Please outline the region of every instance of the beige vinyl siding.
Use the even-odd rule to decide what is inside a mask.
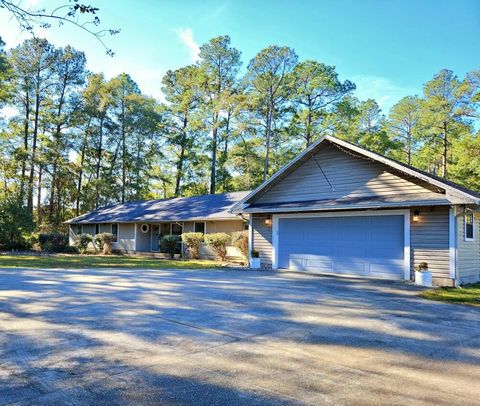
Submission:
[[[243,230],[243,221],[233,220],[235,221],[206,221],[206,233],[226,233],[230,235],[234,232]]]
[[[479,214],[475,212],[474,221],[474,241],[465,241],[464,215],[459,213],[456,217],[456,222],[457,252],[457,276],[460,284],[473,283],[480,280],[480,227]]]
[[[118,234],[117,243],[113,243],[113,248],[116,250],[131,252],[135,251],[135,224],[131,223],[118,223]]]
[[[413,182],[411,178],[394,173],[383,164],[355,157],[348,154],[331,145],[327,145],[315,155],[316,160],[312,157],[293,172],[256,199],[254,203],[269,203],[307,201],[322,199],[333,199],[347,196],[354,197],[377,196],[394,196],[400,194],[427,194],[431,195],[432,191],[426,188],[426,183]],[[322,172],[323,171],[330,182],[331,187]],[[322,171],[317,165],[321,165]]]
[[[266,216],[260,215],[252,215],[253,236],[253,240],[252,245],[253,249],[260,253],[260,258],[261,266],[265,268],[272,268],[272,226],[265,225],[265,220]]]
[[[450,268],[449,261],[450,257],[449,246],[449,207],[432,207],[430,208],[419,208],[419,222],[411,222],[411,262],[412,270],[422,262],[427,262],[435,283],[440,284],[450,284]]]
[[[224,221],[206,221],[206,234],[217,233],[225,233],[231,235],[234,231],[243,231],[243,221],[235,220],[230,221],[225,219]],[[215,258],[215,254],[212,249],[205,244],[204,243],[200,249],[200,258],[207,258],[211,259]],[[241,252],[233,246],[227,245],[227,257],[236,258],[241,258],[242,256]],[[194,222],[186,222],[184,228],[184,232],[194,232]]]

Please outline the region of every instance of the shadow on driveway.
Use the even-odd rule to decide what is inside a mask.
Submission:
[[[0,269],[0,404],[70,404],[269,404],[368,403],[431,403],[465,404],[478,402],[480,371],[480,312],[476,309],[422,300],[417,296],[418,288],[400,283],[288,273],[218,270],[128,270],[98,269],[82,270]]]

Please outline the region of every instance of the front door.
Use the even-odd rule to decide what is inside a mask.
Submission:
[[[156,252],[160,251],[159,246],[159,239],[160,227],[157,223],[156,225],[152,225],[151,245],[151,251]]]

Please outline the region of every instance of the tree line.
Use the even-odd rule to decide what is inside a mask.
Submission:
[[[246,66],[242,66],[241,52],[232,45],[229,36],[219,36],[201,46],[198,62],[166,73],[159,85],[165,98],[163,102],[145,95],[126,72],[108,80],[103,74],[87,71],[85,54],[70,47],[57,48],[44,39],[33,38],[0,54],[0,106],[10,113],[0,121],[0,241],[35,230],[49,231],[62,230],[64,221],[75,215],[113,202],[162,198],[253,189],[302,150],[323,135],[330,134],[476,189],[480,189],[479,133],[480,71],[473,71],[460,78],[450,70],[442,70],[424,85],[423,94],[404,97],[385,115],[375,100],[360,101],[354,96],[355,84],[348,80],[341,81],[334,67],[314,60],[300,60],[293,48],[274,45],[260,51]]]

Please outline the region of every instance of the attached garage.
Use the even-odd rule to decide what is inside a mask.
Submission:
[[[435,284],[449,286],[480,281],[480,194],[448,181],[331,136],[325,136],[308,148],[232,207],[232,212],[250,217],[250,253],[260,258],[260,267],[264,269],[278,269],[317,273],[340,274],[396,280],[414,280],[416,268],[426,263]]]
[[[344,215],[326,213],[318,216],[298,215],[274,216],[273,230],[277,240],[273,241],[276,263],[275,268],[311,272],[319,272],[383,278],[399,280],[403,279],[407,268],[409,274],[408,233],[405,239],[405,218],[409,219],[409,213],[396,212],[392,214],[386,213],[380,213],[376,215],[351,213]]]

